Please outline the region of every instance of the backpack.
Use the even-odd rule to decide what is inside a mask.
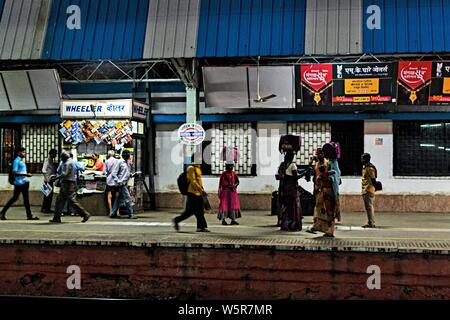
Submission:
[[[13,171],[13,164],[11,164],[9,168],[8,176],[8,180],[9,184],[14,185],[15,179],[15,177]]]
[[[178,186],[179,190],[182,195],[187,195],[188,193],[188,189],[189,183],[187,177],[187,171],[184,171],[178,176],[177,181]]]

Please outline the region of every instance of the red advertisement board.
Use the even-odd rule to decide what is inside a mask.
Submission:
[[[432,61],[398,61],[398,86],[397,105],[427,105],[428,103],[429,93],[431,81],[432,69]]]

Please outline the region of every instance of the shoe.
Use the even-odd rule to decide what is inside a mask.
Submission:
[[[323,237],[334,238],[334,235],[324,234]]]
[[[0,220],[7,220],[6,216],[4,215],[3,214],[0,218]]]
[[[27,217],[27,220],[40,220],[39,217],[33,216],[29,216],[31,217]]]
[[[84,223],[88,221],[90,217],[90,214],[88,214],[84,216],[81,222]]]
[[[367,224],[365,225],[363,225],[362,228],[376,228],[376,226],[375,225]]]
[[[233,220],[230,224],[231,225],[239,225],[239,223]]]
[[[179,230],[179,225],[177,221],[174,219],[172,220],[174,229],[178,232],[180,229]]]
[[[134,215],[130,215],[129,214],[128,219],[139,219]]]
[[[228,225],[228,223],[224,220],[222,220],[222,225]]]
[[[318,234],[312,229],[307,229],[306,232],[313,234]]]
[[[206,228],[202,228],[204,229],[197,229],[197,232],[209,232],[211,231]]]
[[[109,215],[109,218],[114,219],[114,218],[118,218],[117,215]]]
[[[62,223],[60,219],[56,220],[54,219],[49,220],[50,223]]]

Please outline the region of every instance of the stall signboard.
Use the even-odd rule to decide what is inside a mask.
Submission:
[[[398,87],[397,101],[398,105],[428,105],[432,71],[432,61],[398,61]]]
[[[62,118],[77,119],[104,119],[108,118],[121,119],[128,119],[132,117],[133,99],[124,99],[122,100],[63,100],[61,104],[61,114]]]
[[[178,130],[178,137],[181,144],[190,145],[198,145],[202,143],[204,141],[205,137],[205,131],[201,125],[194,123],[186,123],[182,125],[181,125]]]
[[[133,101],[133,108],[132,115],[133,119],[139,120],[143,120],[145,121],[150,110],[149,105],[135,101]]]
[[[431,84],[429,98],[429,104],[432,105],[450,106],[450,61],[440,61],[433,63]]]
[[[332,74],[333,70],[332,64],[305,64],[300,66],[300,75],[301,93],[302,105],[305,107],[311,107],[332,106],[332,88],[333,84],[332,80],[333,78]]]
[[[332,90],[333,94],[332,101],[333,106],[370,105],[385,105],[393,103],[393,73],[394,65],[390,63],[374,62],[376,63],[362,63],[340,64],[333,64],[333,86]]]

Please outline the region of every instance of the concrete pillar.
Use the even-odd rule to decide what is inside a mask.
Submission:
[[[378,177],[386,179],[393,177],[393,143],[392,120],[364,120],[364,152],[371,153],[371,162],[377,167]],[[385,189],[389,189],[387,184]]]
[[[197,123],[201,125],[201,122],[199,122],[199,96],[198,89],[194,87],[186,87],[186,123]],[[185,146],[184,151],[184,163],[189,165],[192,161],[194,156],[197,162],[201,161],[202,151],[201,145],[197,146]]]

